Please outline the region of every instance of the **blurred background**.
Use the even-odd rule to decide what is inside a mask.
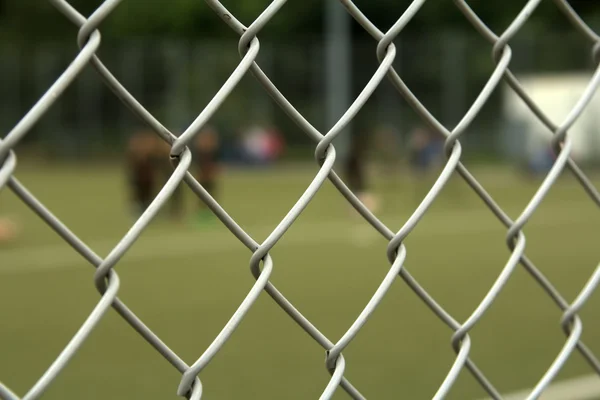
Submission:
[[[133,224],[130,155],[134,136],[148,129],[115,97],[89,65],[17,146],[18,167],[14,175],[73,231],[104,257]],[[200,201],[182,184],[181,218],[169,218],[167,210],[156,219],[116,268],[123,281],[119,296],[189,365],[202,354],[241,302],[254,281],[247,267],[251,253],[215,218],[197,216]],[[103,22],[99,58],[140,103],[176,134],[183,132],[208,103],[238,64],[237,37],[202,0],[148,1],[126,0]],[[91,268],[12,192],[5,188],[0,196],[0,215],[13,221],[5,240],[0,237],[0,381],[23,395],[57,356],[98,301]],[[315,144],[279,108],[249,72],[209,122],[218,137],[220,173],[205,178],[216,184],[216,199],[258,242],[264,239],[289,210],[319,170],[314,160]],[[272,281],[334,343],[354,321],[387,272],[386,241],[362,221],[328,181],[273,252],[275,267]],[[289,1],[261,31],[258,64],[290,102],[323,134],[330,129],[377,70],[376,41],[348,16],[338,1]],[[392,230],[398,230],[421,201],[445,163],[440,140],[429,134],[420,118],[385,79],[338,140],[340,155],[335,168],[348,180],[361,176],[353,187]],[[454,176],[407,242],[407,268],[457,320],[464,321],[483,298],[511,255],[505,244],[506,229],[461,179]],[[379,308],[345,352],[348,378],[370,399],[431,399],[456,358],[449,341],[452,333],[399,278]],[[323,351],[264,293],[233,336],[201,375],[207,399],[272,398],[300,399],[317,398],[328,382]],[[451,1],[429,1],[396,39],[395,69],[422,103],[450,130],[461,120],[494,70],[491,45],[480,36]],[[471,335],[473,358],[502,394],[534,387],[566,341],[560,326],[561,311],[524,270],[519,268]],[[502,82],[462,137],[463,161],[512,218],[516,218],[538,188],[555,157],[550,148],[550,134]],[[0,0],[0,136],[5,137],[77,55],[77,28],[46,1]],[[43,399],[175,398],[179,374],[111,310]],[[512,41],[511,68],[531,96],[557,125],[565,118],[590,81],[594,68],[590,45],[549,0],[543,2]],[[575,298],[598,263],[597,235],[600,219],[594,204],[571,173],[563,174],[525,228],[528,255],[569,302]],[[600,181],[599,95],[572,128],[573,156],[597,185]],[[496,34],[507,28],[525,1],[473,2],[469,5]],[[405,0],[356,0],[356,4],[383,32],[390,27],[410,3]],[[584,338],[592,350],[600,351],[599,297],[594,295],[583,310]],[[269,3],[263,0],[244,0],[224,4],[247,27]],[[448,398],[477,400],[487,395],[465,370]],[[571,5],[592,28],[600,28],[600,6],[593,0],[571,0]],[[579,354],[573,354],[557,380],[585,377],[593,371]],[[82,14],[90,16],[100,1],[70,0]],[[600,398],[597,379],[592,396],[568,399]],[[359,167],[345,161],[360,158]],[[347,398],[340,388],[335,399]],[[163,184],[169,171],[155,181]]]
[[[99,53],[102,60],[134,96],[175,133],[183,131],[212,97],[239,62],[236,35],[201,1],[176,0],[166,7],[160,2],[127,1],[118,6],[102,26],[103,41]],[[328,2],[311,1],[288,5],[260,33],[261,46],[258,63],[282,92],[316,128],[326,132],[362,89],[377,67],[376,42],[353,20],[335,15],[344,7],[328,7]],[[457,124],[487,80],[493,69],[490,44],[483,40],[450,1],[425,5],[396,41],[397,53],[394,66],[411,89],[434,115],[450,128]],[[3,0],[0,12],[1,101],[0,108],[0,128],[7,132],[71,62],[76,53],[76,28],[48,3]],[[116,154],[139,123],[105,86],[90,66],[28,136],[22,146],[47,159],[101,159]],[[514,55],[510,67],[528,84],[527,78],[568,73],[578,74],[593,67],[588,42],[574,30],[555,5],[543,2],[534,16],[511,43]],[[213,119],[228,149],[227,156],[234,162],[233,148],[242,134],[253,127],[274,128],[283,135],[288,146],[286,158],[303,158],[313,145],[271,100],[249,73]],[[508,112],[511,103],[521,102],[498,89],[462,141],[471,150],[464,156],[498,160],[517,157],[521,162],[533,152],[520,144],[527,140],[526,128],[515,113]],[[389,132],[397,138],[393,150],[401,153],[410,131],[421,121],[385,79],[352,124],[354,131]],[[518,12],[522,2],[510,1],[495,5],[472,3],[472,7],[496,33],[505,28]],[[403,4],[384,0],[357,4],[375,24],[385,31],[403,11]],[[229,5],[239,20],[248,24],[256,18],[267,3],[262,0]],[[573,7],[592,25],[600,19],[600,11],[593,1],[573,1]],[[73,0],[72,5],[86,16],[98,5],[90,0]],[[597,155],[600,145],[595,140],[590,148]],[[337,99],[338,109],[331,105],[330,97]],[[563,108],[567,110],[574,100],[570,97]],[[574,90],[576,95],[583,89],[579,84]]]

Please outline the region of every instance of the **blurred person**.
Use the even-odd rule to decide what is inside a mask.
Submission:
[[[130,201],[132,205],[132,213],[136,218],[140,216],[152,202],[155,192],[155,186],[157,178],[157,147],[156,136],[153,132],[143,131],[136,131],[129,139],[126,154],[126,165],[130,190]]]
[[[165,184],[174,171],[173,165],[171,164],[170,153],[171,147],[168,143],[156,136],[155,135],[157,143],[156,148],[157,153],[158,165],[161,175],[162,184]],[[172,194],[169,200],[169,210],[171,218],[175,220],[180,220],[185,214],[183,185],[186,185],[182,182],[180,182]]]
[[[260,125],[255,125],[242,132],[241,145],[243,157],[246,162],[252,165],[267,165],[272,163],[281,157],[284,149],[284,141],[281,134],[274,128],[266,128]]]
[[[417,198],[420,202],[433,183],[432,180],[431,172],[435,167],[440,165],[443,159],[443,150],[444,142],[441,136],[437,135],[433,132],[423,126],[418,126],[411,132],[409,140],[409,165],[412,171],[413,177],[416,181],[417,190],[414,192]]]
[[[354,133],[350,135],[350,142],[347,156],[345,162],[345,173],[349,189],[353,192],[356,196],[370,211],[375,212],[378,207],[378,202],[376,198],[369,189],[367,174],[367,154],[368,148],[367,135],[358,133]]]
[[[219,164],[220,160],[220,153],[221,145],[218,133],[214,127],[207,126],[201,131],[197,135],[193,143],[193,159],[196,163],[195,176],[198,181],[213,198],[217,199],[217,182],[220,168]],[[202,222],[213,218],[213,214],[201,200],[200,202],[200,208],[198,212],[198,219]]]
[[[399,155],[398,153],[399,145],[398,138],[399,136],[397,131],[393,127],[384,125],[377,129],[374,136],[375,140],[379,167],[382,175],[390,177],[396,175],[398,166]]]
[[[429,166],[429,162],[426,151],[430,141],[430,134],[426,128],[419,126],[414,129],[410,134],[408,148],[409,152],[409,156],[408,160],[413,174],[417,174],[420,175],[427,171]]]
[[[546,174],[552,167],[556,159],[556,155],[551,145],[541,147],[529,158],[527,166],[527,177],[534,178]]]
[[[283,137],[279,131],[275,128],[267,128],[267,133],[265,141],[265,148],[268,159],[271,163],[277,160],[283,155],[285,148],[285,142]]]
[[[251,164],[262,164],[264,160],[264,148],[263,144],[264,130],[259,126],[254,126],[246,130],[242,134],[242,144],[243,155],[246,161]]]

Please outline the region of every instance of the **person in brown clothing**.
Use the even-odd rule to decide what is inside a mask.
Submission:
[[[212,127],[205,127],[196,137],[193,143],[193,159],[197,165],[194,174],[197,180],[212,197],[216,199],[217,193],[217,178],[219,173],[220,143],[219,137],[217,131]],[[202,221],[212,218],[213,214],[207,208],[203,202],[201,202],[198,217]]]
[[[129,140],[127,152],[127,164],[129,185],[131,189],[130,197],[137,218],[151,203],[160,187],[172,173],[169,156],[170,146],[151,132],[140,131],[133,134]],[[192,160],[195,165],[194,169],[190,171],[204,188],[215,198],[216,186],[220,145],[217,133],[214,128],[208,127],[201,131],[189,145],[192,155]],[[170,201],[170,211],[172,217],[177,218],[184,215],[183,204],[182,182],[172,194]],[[203,221],[213,216],[201,201],[198,217]]]
[[[152,201],[155,194],[157,159],[157,144],[155,135],[151,132],[143,131],[137,131],[129,138],[126,154],[126,166],[128,174],[128,181],[130,189],[130,200],[132,204],[134,216],[138,217],[143,213]]]
[[[166,142],[156,136],[157,144],[157,152],[158,166],[161,176],[161,184],[165,184],[172,174],[174,170],[170,156],[171,146]],[[169,212],[172,219],[179,220],[185,215],[183,186],[186,184],[181,181],[172,194],[169,200]]]
[[[345,173],[349,188],[366,207],[373,212],[377,210],[378,206],[378,202],[372,192],[368,182],[367,171],[369,142],[368,137],[365,133],[355,132],[350,135],[350,142],[347,156],[345,162]]]

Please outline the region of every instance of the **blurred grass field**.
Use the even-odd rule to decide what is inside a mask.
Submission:
[[[255,282],[248,268],[250,252],[218,222],[198,227],[191,216],[196,203],[186,187],[188,218],[181,224],[160,215],[116,267],[121,279],[120,298],[189,365],[196,360],[219,332]],[[23,231],[19,240],[0,248],[0,380],[19,394],[24,394],[61,351],[98,301],[92,268],[7,189],[0,196],[0,210],[18,219]],[[272,253],[274,261],[272,281],[329,339],[336,342],[359,314],[387,272],[386,242],[355,214],[328,181]],[[406,267],[449,312],[462,322],[475,309],[511,255],[505,244],[506,230],[464,183],[456,176],[408,239]],[[431,399],[456,358],[450,344],[451,333],[399,277],[377,310],[345,352],[347,377],[368,399]],[[325,352],[264,293],[221,351],[201,374],[206,399],[317,399],[330,378],[324,366]],[[472,333],[472,358],[502,393],[533,386],[554,360],[564,342],[559,309],[520,267]],[[175,399],[180,374],[111,309],[42,399]],[[119,166],[19,166],[16,176],[64,222],[99,254],[104,256],[134,222],[128,212],[126,181]],[[571,302],[599,263],[600,214],[568,171],[557,183],[525,229],[528,255]],[[260,170],[226,170],[219,199],[225,208],[257,241],[262,241],[290,208],[318,170],[312,165]],[[499,168],[474,170],[475,175],[513,218],[522,210],[541,182],[522,178],[512,170]],[[416,187],[400,175],[375,181],[383,205],[378,215],[396,231],[417,205]],[[600,295],[594,294],[581,313],[586,343],[600,354]],[[486,394],[465,370],[448,398],[477,400]],[[558,380],[592,372],[577,352],[558,376]],[[340,388],[335,399],[348,398]]]

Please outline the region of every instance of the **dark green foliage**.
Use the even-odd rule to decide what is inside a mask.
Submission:
[[[159,1],[130,0],[122,2],[106,22],[103,30],[104,34],[117,36],[162,35],[181,37],[220,37],[231,34],[204,2],[196,0],[171,0],[167,2]],[[66,35],[73,29],[48,2],[32,0],[1,0],[0,5],[0,28],[8,40],[48,37],[58,37]],[[322,29],[324,1],[306,0],[287,3],[264,31],[265,36],[291,38],[296,36],[320,34]],[[415,18],[413,24],[416,30],[429,32],[442,28],[471,29],[451,0],[437,0],[426,3]],[[471,0],[470,5],[490,27],[496,30],[505,29],[526,2],[522,0],[490,1]],[[368,17],[383,29],[388,28],[409,4],[409,0],[357,0],[356,3]],[[528,27],[544,33],[550,26],[553,30],[566,28],[568,24],[552,2],[542,2]],[[225,1],[225,4],[238,19],[247,25],[257,17],[268,4],[266,0]],[[571,4],[589,24],[600,21],[600,9],[594,0],[571,0]],[[97,0],[71,0],[71,4],[85,15],[89,15],[101,2]],[[363,31],[356,25],[356,32]]]

